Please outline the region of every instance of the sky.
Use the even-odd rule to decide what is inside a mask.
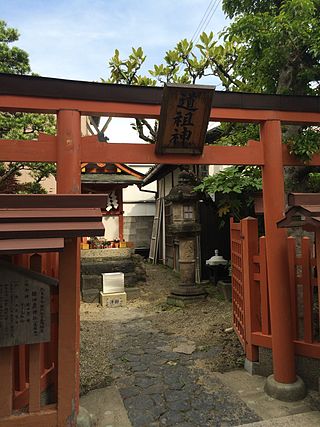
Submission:
[[[177,42],[184,38],[191,39],[199,27],[207,32],[212,30],[216,35],[227,24],[221,8],[221,0],[70,0],[0,0],[0,19],[6,21],[8,26],[19,29],[20,37],[16,45],[28,52],[32,71],[42,76],[76,80],[99,81],[108,77],[108,61],[113,55],[115,49],[119,49],[121,58],[126,58],[130,53],[132,47],[142,47],[147,57],[143,70],[144,74],[156,64],[160,64],[166,51],[173,48]],[[204,84],[218,84],[217,79]]]
[[[0,0],[0,18],[6,21],[8,25],[19,30],[20,38],[17,45],[29,53],[32,70],[44,76],[80,80],[97,81],[108,76],[108,61],[113,55],[115,49],[118,48],[122,57],[127,57],[133,47],[142,46],[147,56],[146,70],[152,68],[155,63],[160,63],[166,51],[174,47],[177,42],[184,38],[191,39],[202,19],[206,10],[210,5],[212,17],[205,30],[211,30],[215,33],[219,32],[226,24],[221,7],[221,1],[199,0],[71,0]]]

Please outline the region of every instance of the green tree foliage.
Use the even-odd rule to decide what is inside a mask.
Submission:
[[[233,76],[241,78],[242,82],[241,90],[282,94],[319,94],[320,50],[320,23],[319,19],[320,7],[320,0],[248,1],[244,0],[236,1],[224,0],[223,7],[228,16],[234,19],[230,26],[224,31],[223,36],[225,40],[234,42],[237,46],[237,60],[233,69]]]
[[[9,162],[7,163],[0,163],[0,192],[5,193],[16,193],[20,192],[33,193],[43,193],[44,191],[41,185],[41,181],[55,172],[55,165],[46,163],[31,162],[27,163],[19,162]],[[55,117],[51,115],[18,113],[0,113],[0,139],[36,139],[40,132],[45,132],[51,134],[55,134]],[[15,46],[9,45],[19,40],[19,34],[16,29],[8,27],[5,21],[0,20],[0,72],[14,74],[31,74],[31,69],[27,52]],[[32,181],[27,183],[20,183],[17,179],[21,174],[21,170],[28,170]]]
[[[139,75],[145,58],[142,48],[134,49],[127,60],[121,60],[118,50],[110,62],[111,82],[150,85],[162,84],[168,82],[193,84],[210,75],[218,76],[225,90],[273,94],[306,95],[319,95],[320,88],[320,0],[222,0],[223,10],[231,22],[216,41],[213,33],[202,33],[197,44],[185,39],[177,43],[175,47],[167,52],[162,63],[154,66],[147,77]],[[284,140],[288,145],[289,151],[307,163],[320,148],[320,133],[318,127],[288,126],[283,129]],[[227,145],[244,145],[248,139],[259,139],[259,128],[254,124],[221,123],[218,137],[213,143]],[[229,192],[228,178],[234,177],[234,183],[238,178],[244,179],[246,168],[233,167],[203,182],[202,190],[209,192],[219,191],[223,196],[221,200],[226,201],[225,194],[238,195],[238,191]],[[231,205],[234,213],[240,212],[233,202],[227,202],[222,212],[228,212]],[[144,137],[145,120],[139,123],[139,136]],[[313,174],[311,183],[308,188],[314,188],[319,179]],[[241,192],[247,195],[249,190],[255,190],[249,186],[245,189],[241,187]],[[151,142],[157,137],[154,131],[147,140]],[[254,172],[253,181],[258,172],[248,168],[249,175]],[[240,204],[247,199],[251,205],[251,200],[245,197]],[[217,191],[217,181],[221,184]]]
[[[233,79],[241,80],[240,90],[248,92],[300,95],[318,95],[320,90],[320,0],[294,0],[258,1],[240,0],[236,1],[224,0],[223,8],[228,17],[234,19],[223,35],[224,41],[236,43],[237,59],[232,70]],[[284,129],[284,139],[288,144],[290,152],[306,162],[312,158],[313,154],[319,151],[320,145],[320,138],[319,129],[314,127],[291,126]]]
[[[233,20],[216,41],[213,33],[202,33],[197,45],[186,39],[179,41],[172,50],[167,51],[162,63],[154,66],[147,77],[139,74],[146,57],[141,47],[133,49],[127,60],[121,60],[118,49],[110,62],[110,82],[143,85],[155,85],[169,82],[193,84],[210,75],[218,76],[225,90],[275,94],[316,95],[320,92],[320,0],[223,0],[223,8],[228,17]],[[309,128],[307,134],[303,127],[286,128],[284,138],[289,144],[290,152],[308,161],[315,152],[319,150],[319,129]],[[222,126],[224,136],[223,143],[227,143],[227,130],[232,132],[232,144],[237,144],[237,135],[239,131],[239,143],[242,144],[244,132],[251,138],[257,136],[257,129],[251,125],[228,124]],[[315,137],[309,138],[313,131]],[[300,148],[307,146],[310,139],[310,147]],[[157,135],[153,133],[151,140]]]
[[[15,46],[10,47],[9,43],[17,42],[19,38],[19,34],[16,29],[7,27],[6,21],[0,20],[0,72],[4,73],[21,74],[29,74],[31,71],[28,55],[25,51]]]
[[[201,191],[209,194],[214,193],[218,195],[217,199],[218,215],[222,218],[231,214],[237,219],[244,217],[253,213],[254,201],[254,195],[262,190],[262,181],[260,168],[255,166],[242,167],[232,166],[222,170],[218,173],[204,178],[201,184],[195,187],[195,191]]]

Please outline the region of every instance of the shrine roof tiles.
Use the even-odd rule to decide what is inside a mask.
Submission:
[[[107,174],[91,173],[81,174],[81,182],[84,183],[106,184],[110,183],[111,184],[140,184],[142,181],[141,177],[140,179],[132,175],[118,174]]]

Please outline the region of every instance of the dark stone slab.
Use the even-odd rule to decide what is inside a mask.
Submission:
[[[171,411],[180,411],[184,412],[192,408],[189,401],[183,400],[176,400],[178,401],[168,402],[167,401],[167,405]]]
[[[97,289],[87,289],[82,291],[82,301],[88,303],[99,302],[100,291]]]
[[[129,411],[130,409],[137,410],[150,410],[154,407],[154,403],[152,399],[146,396],[142,399],[140,395],[128,398],[124,401],[125,405],[125,406]]]
[[[175,426],[179,423],[186,421],[185,417],[184,416],[181,412],[177,412],[169,410],[165,414],[160,417],[160,425],[163,426]]]
[[[103,273],[117,272],[121,272],[125,273],[134,272],[134,266],[133,262],[129,259],[130,260],[124,259],[111,260],[103,259],[102,260],[95,258],[81,258],[81,270],[82,274],[91,275],[99,275]]]
[[[82,290],[95,289],[97,289],[99,292],[102,291],[102,275],[82,274],[81,279],[81,286]]]

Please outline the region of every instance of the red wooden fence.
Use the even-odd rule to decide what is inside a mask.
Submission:
[[[51,341],[47,343],[43,343],[30,345],[21,345],[13,347],[10,351],[12,355],[13,376],[11,396],[12,394],[12,410],[24,410],[28,409],[28,412],[35,412],[40,410],[41,393],[50,388],[50,403],[56,402],[57,374],[57,353],[58,331],[58,288],[51,287]],[[58,279],[58,254],[53,252],[48,253],[14,255],[12,258],[13,263]],[[39,370],[40,372],[40,382],[39,379]]]
[[[233,314],[233,324],[236,332],[243,347],[245,347],[245,317],[244,300],[243,273],[242,247],[241,234],[241,223],[235,223],[231,217],[231,228],[230,232],[231,242],[231,253],[232,275],[232,292]]]
[[[257,346],[272,348],[272,331],[270,323],[269,294],[268,287],[265,237],[258,237],[257,220],[253,218],[247,218],[238,223],[231,222],[231,248],[234,328],[245,350],[247,358],[252,361],[258,360]],[[307,357],[320,358],[319,309],[320,281],[317,280],[316,261],[314,247],[310,238],[306,237],[299,239],[288,237],[288,250],[290,291],[292,313],[293,337],[296,354]]]

